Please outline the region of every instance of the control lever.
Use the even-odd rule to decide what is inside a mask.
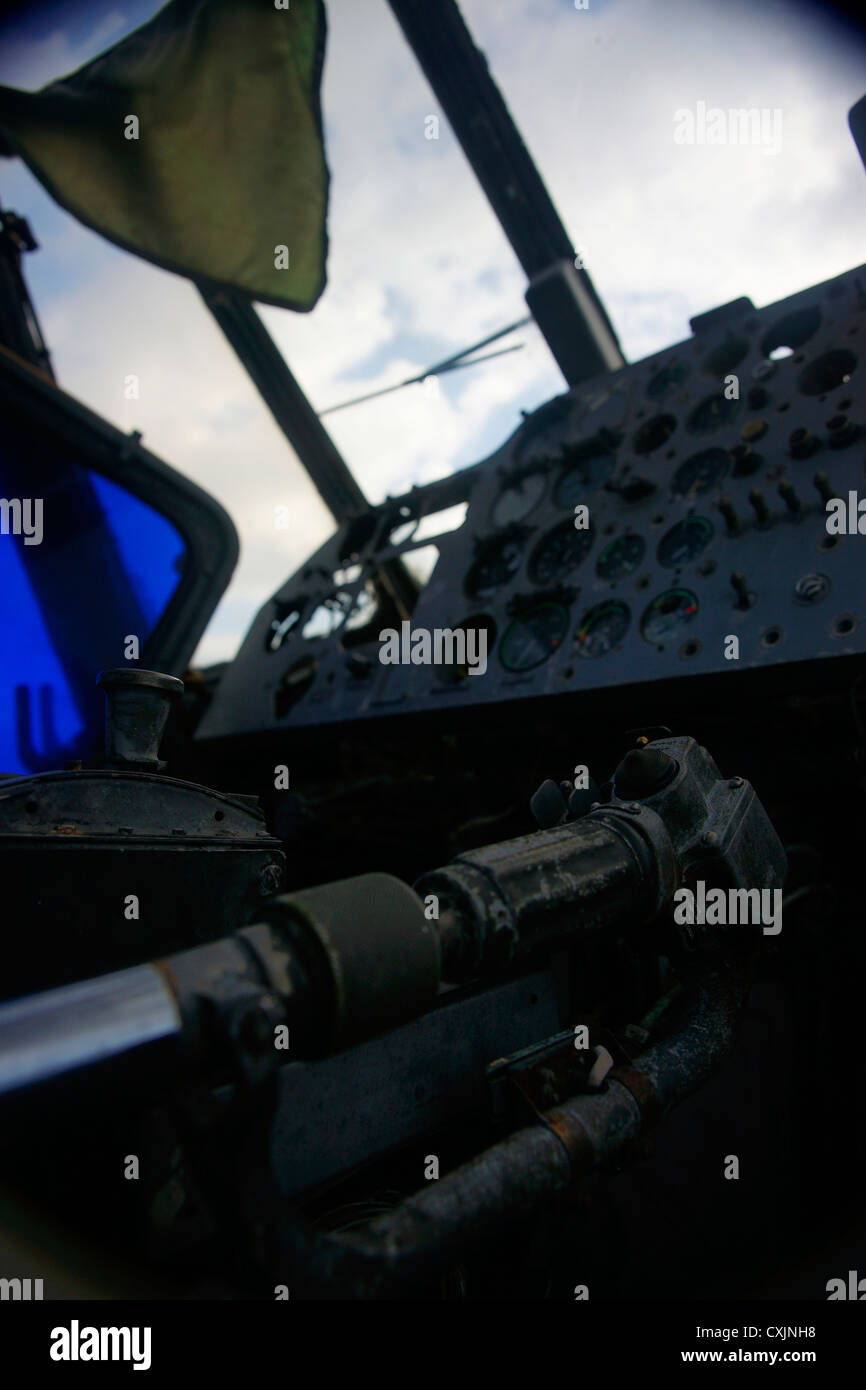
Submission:
[[[274,897],[263,908],[259,922],[224,938],[140,967],[0,1006],[0,1092],[10,1091],[103,1058],[175,1040],[196,1069],[212,1075],[273,1065],[275,1030],[290,1032],[292,1061],[326,1055],[388,1030],[430,1009],[442,980],[458,982],[491,976],[529,953],[575,936],[648,923],[660,912],[685,877],[701,875],[713,883],[763,889],[781,886],[786,870],[785,851],[752,787],[742,777],[723,778],[709,753],[689,737],[669,737],[628,752],[614,774],[611,798],[575,821],[468,852],[420,879],[413,889],[386,874],[373,874]],[[113,1007],[116,999],[136,999],[135,1009]]]

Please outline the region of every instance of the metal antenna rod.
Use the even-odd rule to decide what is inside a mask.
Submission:
[[[575,266],[575,250],[481,52],[475,45],[455,0],[389,0],[390,5],[530,282],[526,295],[527,303],[569,385],[625,365],[625,359],[607,312],[586,271]]]

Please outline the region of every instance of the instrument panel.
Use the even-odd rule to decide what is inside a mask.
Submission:
[[[344,525],[261,609],[199,726],[199,739],[532,697],[861,653],[866,649],[866,371],[866,266],[760,310],[744,298],[692,319],[692,338],[612,373],[585,382],[531,412],[501,448],[480,463],[373,508]],[[467,633],[464,664],[435,660],[437,631]],[[381,631],[400,636],[400,659],[384,663]],[[846,523],[829,530],[827,504],[835,498],[845,505]],[[411,641],[419,630],[432,635],[426,648]],[[864,498],[863,535],[858,531],[858,498]]]

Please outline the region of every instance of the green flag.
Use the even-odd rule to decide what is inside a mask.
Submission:
[[[319,98],[325,34],[323,0],[172,0],[149,22],[73,74],[33,94],[0,85],[0,124],[8,151],[20,155],[57,201],[77,218],[123,248],[205,285],[231,287],[264,302],[305,311],[313,307],[325,286],[326,223],[329,176],[324,154]]]

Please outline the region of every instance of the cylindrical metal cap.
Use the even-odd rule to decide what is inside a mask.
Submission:
[[[163,673],[131,668],[112,668],[100,672],[96,683],[106,691],[106,763],[113,767],[157,772],[160,766],[158,752],[171,704],[183,694],[185,684],[177,678]]]

